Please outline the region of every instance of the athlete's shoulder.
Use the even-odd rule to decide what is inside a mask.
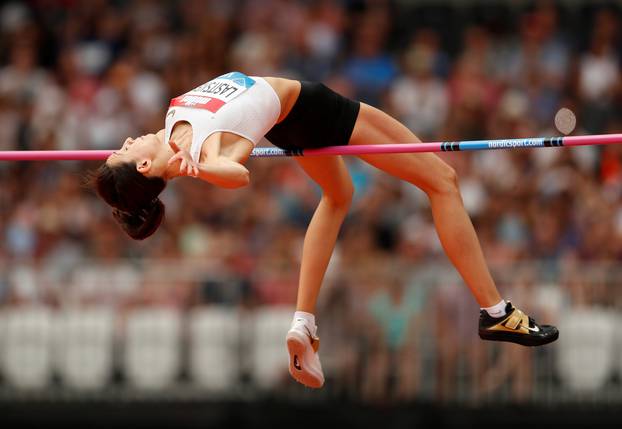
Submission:
[[[299,85],[299,81],[291,79],[279,77],[269,76],[262,76],[262,78],[272,86],[275,87],[283,87],[281,88],[295,87]]]
[[[287,104],[290,99],[296,99],[300,91],[300,81],[286,78],[268,76],[266,77],[262,77],[274,90],[277,94],[282,104]]]

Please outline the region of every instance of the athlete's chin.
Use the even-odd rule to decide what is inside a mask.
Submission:
[[[156,134],[148,134],[140,136],[135,139],[134,140],[135,144],[138,143],[142,146],[148,145],[149,146],[153,145],[154,146],[158,145],[160,142]]]

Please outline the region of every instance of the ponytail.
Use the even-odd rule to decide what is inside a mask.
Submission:
[[[149,206],[141,209],[135,212],[126,212],[119,209],[113,209],[112,213],[114,218],[121,226],[124,231],[132,238],[136,240],[141,240],[153,234],[157,229],[164,218],[165,208],[164,204],[157,198],[151,202]]]
[[[88,181],[101,198],[114,208],[112,212],[114,218],[128,235],[135,240],[141,240],[147,238],[155,232],[163,220],[165,212],[165,206],[158,197],[166,185],[166,181],[160,177],[147,177],[137,171],[135,165],[131,163],[125,163],[111,167],[104,163],[95,173],[90,174]]]

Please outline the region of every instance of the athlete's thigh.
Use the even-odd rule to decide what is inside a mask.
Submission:
[[[405,153],[397,154],[358,155],[360,159],[398,178],[408,181],[425,190],[434,186],[440,175],[445,173],[450,169],[446,163],[433,153]],[[420,141],[408,128],[389,115],[371,106],[361,103],[361,109],[350,140],[349,145],[364,144],[385,144],[408,143],[419,143]]]
[[[294,158],[311,179],[313,179],[322,189],[324,194],[338,201],[348,201],[351,197],[353,190],[352,180],[343,159],[339,156],[314,156],[309,158],[299,157]]]

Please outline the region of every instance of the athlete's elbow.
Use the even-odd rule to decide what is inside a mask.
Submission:
[[[247,186],[250,182],[250,174],[248,170],[244,170],[246,171],[242,172],[240,178],[238,187],[242,187]]]
[[[248,171],[244,171],[246,172],[242,172],[233,179],[227,181],[224,185],[224,187],[232,189],[240,188],[246,186],[250,183],[250,175]]]

